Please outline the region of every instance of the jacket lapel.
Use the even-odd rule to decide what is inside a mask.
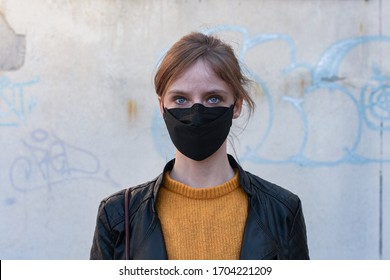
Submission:
[[[141,211],[145,217],[138,219],[146,222],[146,224],[139,227],[134,234],[138,236],[133,240],[142,240],[142,242],[137,248],[132,257],[132,259],[139,260],[167,260],[167,253],[164,239],[161,224],[158,217],[155,204],[157,200],[157,196],[159,188],[162,183],[163,175],[165,171],[156,178],[156,181],[152,189],[152,192],[147,211]],[[173,162],[172,160],[165,169],[172,168]],[[145,232],[142,229],[147,228]],[[131,250],[130,253],[131,256]]]
[[[240,175],[240,184],[248,194],[249,198],[248,214],[245,227],[242,245],[240,255],[240,259],[246,260],[267,259],[272,259],[276,258],[279,251],[278,244],[273,237],[273,236],[264,225],[259,216],[260,210],[255,210],[261,207],[255,207],[255,201],[253,197],[252,182],[240,165],[235,160],[232,156],[228,155],[228,157],[230,164],[233,168],[238,168]]]
[[[240,256],[240,259],[245,260],[270,259],[274,259],[277,255],[279,250],[277,244],[268,230],[266,230],[263,224],[254,210],[253,207],[249,207],[247,220],[244,233]]]
[[[167,260],[167,254],[161,226],[157,218],[154,218],[149,233],[142,243],[133,255],[132,259],[137,260]]]

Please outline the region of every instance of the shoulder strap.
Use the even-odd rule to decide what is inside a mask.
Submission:
[[[125,259],[128,260],[129,260],[129,212],[129,197],[128,199],[129,193],[129,188],[127,188],[125,192],[124,212],[125,214]]]

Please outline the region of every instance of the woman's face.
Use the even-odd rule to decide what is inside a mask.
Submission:
[[[197,103],[199,103],[207,107],[229,107],[235,103],[235,100],[232,88],[224,81],[217,76],[206,61],[199,59],[185,71],[174,81],[170,85],[163,96],[159,98],[161,112],[163,112],[163,107],[168,109],[175,108],[188,108]],[[237,118],[240,114],[242,105],[242,100],[237,100],[235,105],[233,118]]]

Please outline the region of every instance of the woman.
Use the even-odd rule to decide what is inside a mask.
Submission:
[[[242,73],[238,62],[231,47],[213,36],[209,36],[199,33],[191,33],[175,43],[165,56],[155,75],[155,86],[161,111],[172,141],[176,148],[175,159],[168,163],[161,174],[152,181],[129,189],[128,206],[126,210],[128,215],[128,245],[126,245],[124,198],[125,190],[120,191],[103,200],[100,204],[90,259],[124,259],[127,251],[129,259],[309,259],[305,224],[299,198],[292,193],[243,170],[233,157],[227,154],[227,138],[233,119],[239,117],[244,101],[253,112],[254,104],[246,89],[249,81]]]

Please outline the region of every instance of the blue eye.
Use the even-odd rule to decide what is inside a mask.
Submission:
[[[187,100],[183,97],[176,97],[175,100],[176,103],[179,104],[184,104],[186,101]]]
[[[211,97],[207,100],[211,103],[214,104],[215,104],[219,102],[220,102],[220,98],[215,96]]]

